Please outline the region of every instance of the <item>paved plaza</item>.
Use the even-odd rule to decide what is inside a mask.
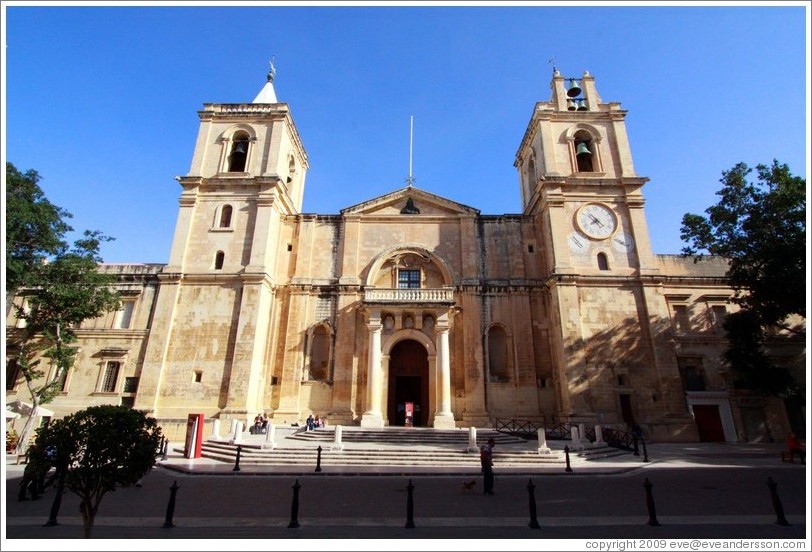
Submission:
[[[278,539],[314,542],[314,549],[325,549],[326,539],[363,540],[392,539],[391,549],[405,545],[394,539],[472,539],[513,539],[506,549],[520,548],[527,540],[536,550],[557,539],[808,539],[808,466],[780,461],[780,444],[649,444],[648,457],[628,455],[591,461],[572,455],[571,473],[558,466],[496,468],[496,496],[482,496],[482,480],[476,470],[425,467],[329,466],[316,473],[314,465],[293,466],[253,465],[234,470],[233,464],[204,459],[188,460],[173,448],[138,488],[119,489],[103,498],[92,539],[123,539],[138,550],[140,540],[153,549],[152,539],[195,539],[197,549],[215,545],[222,539]],[[30,549],[28,539],[83,539],[77,496],[65,494],[56,527],[42,527],[49,515],[54,492],[50,489],[41,500],[17,502],[17,489],[24,465],[6,464],[4,549]],[[767,479],[776,482],[776,494],[789,526],[780,525]],[[165,527],[172,484],[177,484],[175,507],[171,513],[172,527]],[[412,484],[412,516],[408,516],[408,485]],[[531,502],[535,504],[538,528],[532,528]],[[646,480],[651,484],[652,512],[645,486]],[[469,491],[461,483],[473,480],[477,481]],[[411,519],[415,528],[405,527]],[[289,527],[294,520],[300,527]]]

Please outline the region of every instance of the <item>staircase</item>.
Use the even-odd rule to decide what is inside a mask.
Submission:
[[[371,443],[388,446],[417,445],[431,446],[435,445],[468,447],[468,432],[460,429],[407,428],[391,427],[377,429],[353,427],[342,427],[342,443]],[[477,445],[480,446],[492,438],[497,446],[504,445],[525,445],[528,441],[519,437],[505,434],[489,429],[477,429]],[[333,443],[335,438],[335,428],[320,428],[312,431],[299,431],[287,438],[291,439],[318,443],[323,442]]]
[[[378,429],[342,427],[342,450],[334,450],[335,430],[329,427],[312,431],[300,431],[288,436],[275,448],[262,448],[265,436],[255,436],[241,444],[240,465],[286,465],[291,466],[316,465],[318,458],[318,447],[321,447],[321,466],[392,466],[461,467],[479,469],[479,451],[468,451],[468,432],[461,430],[438,430],[430,428],[386,428]],[[501,467],[564,466],[564,454],[559,450],[547,455],[539,455],[533,443],[517,437],[498,433],[492,430],[480,430],[477,434],[477,444],[481,445],[490,438],[495,440],[494,463]],[[229,463],[235,462],[237,445],[221,440],[208,440],[202,444],[202,457]]]

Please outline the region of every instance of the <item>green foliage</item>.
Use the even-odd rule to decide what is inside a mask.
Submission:
[[[773,365],[763,350],[764,330],[757,316],[751,310],[741,310],[727,316],[723,326],[728,334],[729,346],[723,355],[724,360],[734,368],[734,384],[736,388],[751,390],[758,393],[786,398],[794,395],[799,391],[796,383],[787,369]]]
[[[151,470],[155,463],[161,440],[161,429],[154,418],[146,416],[141,412],[120,406],[103,405],[91,407],[50,423],[47,427],[40,429],[36,442],[37,448],[44,451],[54,450],[56,454],[52,461],[57,470],[57,474],[64,474],[65,487],[79,496],[86,537],[90,536],[96,514],[103,496],[119,487],[133,486]]]
[[[764,327],[777,326],[798,334],[804,331],[786,324],[789,316],[796,315],[806,317],[806,180],[791,174],[789,167],[774,160],[770,166],[760,164],[756,168],[757,182],[747,180],[752,170],[744,162],[723,173],[722,188],[718,193],[719,202],[705,210],[707,217],[689,213],[683,216],[681,238],[689,244],[683,248],[683,254],[698,257],[704,254],[718,255],[729,260],[728,278],[735,291],[732,301],[741,307],[741,311],[728,316],[724,325],[729,344],[723,358],[735,372],[735,386],[766,394],[785,397],[797,392],[797,387],[788,371],[772,364],[763,349],[766,339]]]
[[[736,294],[734,301],[743,308],[756,312],[763,324],[782,324],[789,315],[797,314],[805,317],[806,265],[806,179],[793,176],[788,167],[774,160],[771,166],[757,165],[757,182],[748,182],[747,177],[753,170],[741,162],[729,171],[723,172],[722,188],[717,194],[720,198],[719,203],[706,209],[707,217],[691,214],[684,215],[680,237],[690,245],[683,248],[683,253],[687,255],[706,253],[723,257],[730,260],[728,276]]]
[[[15,291],[36,279],[37,271],[44,261],[62,251],[65,246],[64,235],[73,229],[64,221],[72,215],[49,202],[38,184],[40,176],[34,169],[21,174],[12,163],[7,163],[6,170],[6,285],[8,291]]]
[[[77,342],[74,330],[81,322],[120,308],[120,297],[113,287],[115,276],[98,273],[100,244],[111,239],[97,231],[87,231],[70,245],[65,235],[73,230],[65,221],[71,214],[48,201],[38,184],[40,177],[34,169],[21,174],[11,163],[7,163],[6,171],[7,187],[6,193],[7,207],[6,266],[7,292],[25,300],[14,302],[15,316],[26,321],[25,328],[7,328],[6,336],[8,347],[16,353],[20,369],[25,379],[34,407],[49,402],[60,390],[60,377],[73,366],[76,350],[71,344]],[[24,453],[32,425],[32,415],[21,432],[20,445]],[[41,366],[43,357],[56,367],[50,380],[45,381],[46,369]]]

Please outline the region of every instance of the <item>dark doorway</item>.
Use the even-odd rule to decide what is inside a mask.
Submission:
[[[406,426],[406,403],[413,403],[413,413],[412,426],[427,426],[429,413],[428,392],[428,355],[425,347],[415,340],[405,340],[396,344],[390,352],[388,395],[388,414],[389,424],[395,426]]]
[[[627,426],[631,427],[635,422],[631,404],[631,395],[627,394],[620,394],[619,396],[621,411],[622,420]]]
[[[692,407],[698,430],[699,436],[701,442],[725,442],[724,432],[718,405],[698,405],[694,404]]]

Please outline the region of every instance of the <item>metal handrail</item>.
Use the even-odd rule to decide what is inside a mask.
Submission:
[[[571,438],[571,427],[577,424],[558,422],[548,423],[545,418],[540,421],[507,419],[495,418],[494,423],[494,429],[499,432],[515,435],[530,437],[537,435],[539,429],[544,429],[546,439],[553,440],[566,440]],[[602,426],[602,436],[607,445],[617,448],[633,450],[633,435],[628,431]],[[590,427],[584,426],[584,438],[594,442],[596,438],[594,426]]]

